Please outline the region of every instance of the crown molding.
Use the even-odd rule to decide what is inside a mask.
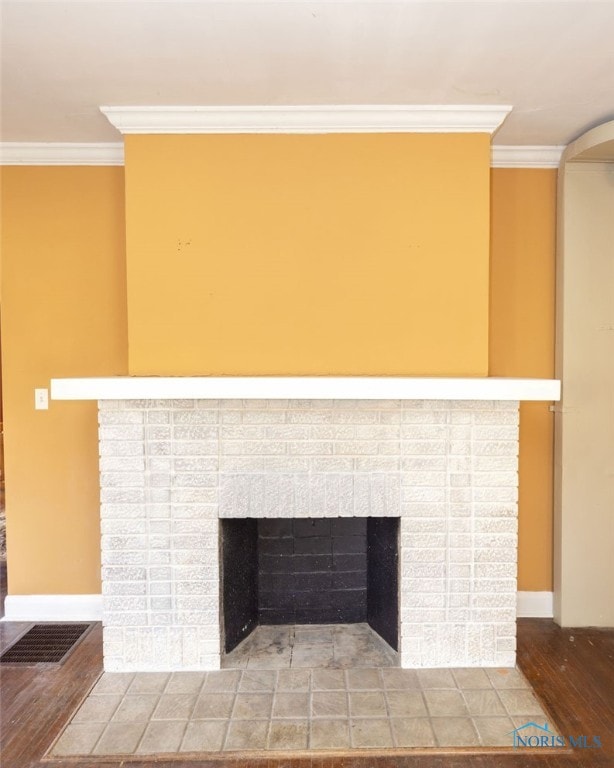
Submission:
[[[124,166],[124,147],[122,142],[112,143],[47,143],[5,142],[0,144],[0,165],[37,166]],[[558,168],[564,146],[509,146],[493,145],[491,155],[491,168]],[[296,131],[296,133],[325,133],[329,131]],[[279,129],[278,133],[293,132]],[[243,132],[235,129],[234,133]],[[346,132],[360,132],[356,130]]]
[[[97,143],[81,143],[19,142],[1,142],[0,147],[0,165],[39,166],[120,166],[124,164],[124,148],[122,142]]]
[[[493,145],[491,153],[491,167],[496,168],[558,168],[565,147],[556,145],[551,146],[543,145],[510,146],[500,145]]]
[[[419,133],[493,133],[500,126],[511,110],[511,106],[473,105],[349,105],[333,106],[122,106],[117,107],[101,106],[101,111],[122,134],[146,134],[271,133],[289,134],[421,132]]]

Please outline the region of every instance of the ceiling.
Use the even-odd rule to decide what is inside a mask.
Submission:
[[[99,111],[99,105],[192,105],[489,104],[513,105],[513,110],[494,138],[495,145],[564,145],[595,125],[614,118],[614,2],[501,0],[400,2],[336,0],[326,2],[237,0],[158,2],[154,0],[81,0],[63,1],[1,0],[1,141],[6,142],[119,142],[120,136]]]

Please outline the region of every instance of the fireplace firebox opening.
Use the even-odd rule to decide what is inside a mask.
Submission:
[[[223,647],[228,654],[259,625],[286,624],[329,624],[368,623],[394,650],[398,650],[399,599],[398,578],[398,551],[399,517],[394,517],[294,518],[220,519],[221,553],[221,590]]]

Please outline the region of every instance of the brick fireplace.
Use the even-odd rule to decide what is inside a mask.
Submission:
[[[157,378],[53,379],[53,399],[98,400],[99,426],[104,663],[106,671],[219,669],[225,643],[222,566],[220,529],[224,520],[285,521],[396,520],[396,579],[385,577],[371,599],[380,606],[384,597],[397,610],[399,659],[402,667],[514,666],[516,642],[517,488],[519,400],[557,400],[561,389],[557,381],[505,379],[348,378]],[[237,570],[243,567],[240,548],[235,556]]]
[[[108,671],[218,669],[225,644],[220,530],[223,521],[396,520],[396,579],[388,576],[373,601],[380,605],[384,595],[398,611],[398,645],[402,667],[483,666],[514,666],[516,645],[517,485],[519,399],[559,399],[559,383],[545,380],[467,379],[205,379],[116,379],[53,380],[52,395],[55,399],[98,399],[99,413],[104,659]],[[233,557],[237,573],[245,566],[239,549]]]

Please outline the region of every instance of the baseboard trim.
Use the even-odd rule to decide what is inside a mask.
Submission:
[[[519,591],[517,594],[517,618],[553,618],[553,592],[541,591],[537,592],[529,591]]]
[[[5,598],[5,615],[3,621],[100,621],[102,617],[102,595],[92,594],[88,595],[10,595]],[[540,592],[518,591],[517,596],[517,617],[522,618],[553,618],[553,592]]]
[[[97,594],[77,595],[8,595],[5,599],[4,607],[5,615],[2,621],[24,621],[28,622],[47,621],[100,621],[102,617],[102,595]]]

